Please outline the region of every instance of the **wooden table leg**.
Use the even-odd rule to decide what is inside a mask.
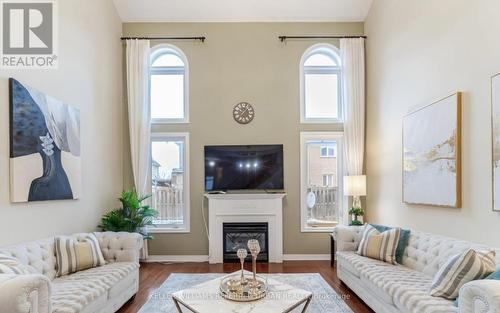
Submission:
[[[331,267],[333,267],[335,263],[335,241],[332,235],[330,235],[331,241],[331,245],[330,250],[331,248]]]

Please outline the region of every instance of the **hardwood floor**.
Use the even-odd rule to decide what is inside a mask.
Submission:
[[[124,305],[117,313],[136,313],[148,299],[151,294],[168,278],[171,273],[228,273],[233,272],[239,269],[239,264],[235,263],[211,265],[206,263],[145,263],[141,264],[140,273],[140,282],[139,291],[136,296]],[[278,264],[258,263],[257,271],[261,273],[320,273],[338,294],[344,297],[345,301],[355,313],[374,312],[337,278],[335,267],[330,267],[330,261],[287,261],[282,264]],[[246,269],[251,270],[250,267],[245,266]]]

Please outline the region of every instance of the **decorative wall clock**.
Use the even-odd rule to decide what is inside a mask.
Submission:
[[[233,116],[236,122],[240,123],[241,124],[247,124],[251,122],[254,118],[255,114],[255,111],[251,104],[250,104],[246,102],[241,102],[236,105],[233,110]]]

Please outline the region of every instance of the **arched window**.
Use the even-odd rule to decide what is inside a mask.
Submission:
[[[335,46],[327,44],[317,44],[309,48],[302,57],[300,65],[301,84],[300,88],[301,94],[301,123],[333,123],[342,121],[342,103],[341,99],[342,95],[341,72],[341,63],[338,50]]]
[[[188,65],[187,59],[183,52],[178,48],[172,45],[163,44],[155,47],[152,52],[150,58],[150,95],[151,117],[153,123],[186,123],[189,121],[188,114]]]

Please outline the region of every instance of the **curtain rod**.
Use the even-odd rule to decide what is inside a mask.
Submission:
[[[119,39],[124,40],[136,39],[139,40],[196,40],[194,41],[198,40],[202,42],[205,42],[206,38],[205,36],[198,36],[196,37],[122,37]]]
[[[340,39],[359,38],[367,38],[367,36],[278,36],[279,40],[282,42],[286,41],[288,39]]]

